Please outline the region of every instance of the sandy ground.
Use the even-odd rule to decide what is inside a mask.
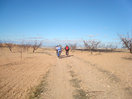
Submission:
[[[38,96],[33,96],[32,99],[39,99],[37,98],[44,99],[132,99],[132,54],[124,52],[104,53],[93,52],[92,56],[89,52],[83,51],[78,51],[70,52],[69,57],[66,57],[64,52],[62,53],[61,58],[57,58],[56,54],[54,50],[41,49],[34,53],[29,52],[23,54],[22,60],[20,53],[10,53],[7,48],[0,51],[0,99],[28,99],[31,94],[29,94],[33,91],[32,88],[36,88],[43,80],[42,88]]]
[[[0,57],[0,99],[24,99],[28,96],[27,95],[32,87],[38,85],[42,78],[48,70],[54,63],[54,60],[51,59],[55,58],[51,56],[46,54],[40,53],[30,54],[25,53],[23,56],[23,58],[21,61],[21,57],[20,53],[13,53],[7,52],[9,51],[5,49],[4,50]],[[6,53],[4,53],[5,50],[6,50]]]

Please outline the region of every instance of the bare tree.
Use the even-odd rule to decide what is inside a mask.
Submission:
[[[18,51],[20,53],[21,61],[23,57],[23,52],[27,51],[26,50],[26,45],[24,41],[23,41],[19,44],[14,45],[17,47]]]
[[[23,43],[21,45],[23,49],[23,51],[27,51],[28,53],[28,49],[32,47],[32,45],[27,42]]]
[[[77,48],[77,44],[76,43],[74,44],[69,44],[71,50],[75,50]]]
[[[101,48],[105,49],[105,51],[112,51],[116,49],[117,49],[117,44],[115,43],[109,43],[107,44],[101,44],[100,47]]]
[[[34,44],[32,46],[33,50],[33,54],[35,51],[36,50],[42,46],[42,42],[34,41]]]
[[[106,48],[111,50],[112,51],[116,49],[117,49],[117,45],[112,44],[108,44],[107,46],[106,44]]]
[[[3,47],[1,42],[0,44],[0,48],[2,48]]]
[[[24,48],[23,43],[19,45],[19,52],[21,56],[21,60],[23,56],[23,50]]]
[[[128,34],[124,36],[119,36],[121,41],[122,41],[124,47],[128,49],[130,52],[131,54],[132,52],[132,34],[131,36]]]
[[[93,40],[89,40],[87,41],[83,41],[85,48],[90,50],[90,51],[92,55],[92,51],[95,49],[97,49],[97,48],[100,43],[100,41]]]
[[[0,48],[4,47],[3,46],[3,44],[1,40],[0,42]]]
[[[30,48],[32,47],[31,44],[28,43],[24,46],[26,46],[27,53],[29,49]]]
[[[21,60],[23,57],[23,52],[29,51],[28,50],[28,48],[32,46],[28,43],[24,41],[22,41],[21,44],[17,45],[17,46],[19,50],[20,56],[21,54]]]
[[[0,41],[0,48],[1,50],[4,46],[3,47],[3,43],[4,42]]]
[[[11,43],[5,43],[7,47],[8,47],[11,52],[12,52],[12,48],[15,46]]]

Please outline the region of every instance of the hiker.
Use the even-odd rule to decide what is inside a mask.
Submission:
[[[69,54],[69,49],[70,49],[68,45],[66,45],[65,49],[67,57]]]
[[[58,57],[60,57],[60,55],[62,51],[62,47],[59,45],[57,45],[56,48],[56,52]]]

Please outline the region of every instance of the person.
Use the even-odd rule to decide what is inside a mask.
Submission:
[[[69,46],[67,44],[65,48],[66,53],[67,57],[69,54]]]
[[[62,49],[60,45],[57,45],[56,48],[56,52],[58,57],[60,57],[60,56]]]

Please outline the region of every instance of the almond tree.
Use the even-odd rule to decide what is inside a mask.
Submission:
[[[71,49],[71,50],[75,50],[77,48],[77,44],[76,43],[74,44],[69,44],[69,45]]]
[[[23,50],[28,52],[28,49],[33,46],[27,42],[20,45],[23,47]]]
[[[117,44],[115,43],[107,43],[105,44],[101,44],[100,47],[101,48],[105,49],[105,51],[109,51],[108,50],[112,51],[116,49],[117,49]]]
[[[15,46],[11,43],[6,43],[6,45],[9,49],[12,53],[12,48]]]
[[[126,36],[120,36],[120,40],[122,41],[124,47],[128,49],[130,52],[131,54],[132,52],[132,34],[131,37],[128,33]]]
[[[32,45],[33,51],[33,53],[39,48],[42,46],[42,42],[34,41],[34,44]]]
[[[83,41],[85,48],[89,49],[92,55],[92,51],[95,49],[97,49],[97,48],[100,43],[100,41],[93,40],[89,40],[87,41]]]
[[[3,47],[2,42],[1,40],[0,42],[0,48],[2,48]]]

